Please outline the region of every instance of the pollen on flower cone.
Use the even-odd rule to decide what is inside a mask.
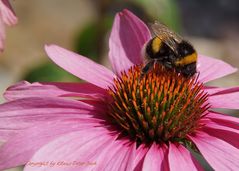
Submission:
[[[109,106],[109,115],[113,118],[112,121],[114,124],[118,125],[119,129],[123,129],[123,134],[128,135],[139,143],[143,143],[177,141],[184,141],[186,135],[201,127],[199,120],[205,115],[208,108],[207,100],[208,96],[202,89],[202,84],[197,81],[197,77],[187,78],[174,71],[167,70],[158,65],[157,64],[152,71],[141,78],[141,66],[136,66],[132,67],[126,72],[122,72],[120,77],[114,80],[114,87],[109,89],[109,93],[112,97],[112,101]]]

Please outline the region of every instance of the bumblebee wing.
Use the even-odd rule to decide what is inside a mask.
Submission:
[[[151,23],[151,28],[153,32],[155,35],[160,37],[165,36],[166,38],[170,38],[175,40],[178,44],[179,43],[183,40],[182,37],[177,34],[173,31],[168,28],[168,27],[161,23],[157,21],[155,21],[152,25]]]
[[[150,25],[150,26],[152,30],[152,32],[166,44],[175,52],[177,53],[177,43],[180,43],[182,41],[182,37],[177,34],[168,28],[168,27],[161,23],[157,22],[154,23]]]

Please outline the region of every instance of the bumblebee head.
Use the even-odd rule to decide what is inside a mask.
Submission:
[[[179,72],[181,73],[186,77],[191,77],[192,76],[197,72],[196,67],[196,62],[194,62],[189,64],[188,64],[181,67]]]

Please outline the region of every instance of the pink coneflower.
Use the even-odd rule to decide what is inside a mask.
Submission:
[[[86,58],[55,45],[49,45],[45,47],[47,53],[52,60],[58,65],[74,75],[89,83],[34,83],[22,82],[9,88],[4,95],[8,101],[0,106],[1,118],[0,138],[5,142],[0,151],[0,170],[25,164],[25,170],[101,170],[143,170],[147,171],[170,170],[203,170],[192,154],[194,152],[203,156],[214,170],[239,170],[238,118],[215,112],[212,108],[220,108],[239,109],[239,88],[226,88],[208,87],[203,84],[209,81],[230,74],[236,71],[233,67],[219,60],[199,55],[198,68],[200,74],[198,78],[186,79],[172,71],[167,71],[157,66],[142,79],[139,79],[142,60],[140,56],[141,47],[150,39],[150,34],[146,25],[129,11],[125,10],[116,15],[109,43],[110,48],[109,57],[114,72]]]
[[[0,51],[3,51],[4,47],[4,43],[6,35],[5,34],[5,25],[12,26],[16,24],[17,22],[17,17],[16,17],[14,12],[8,0],[0,0]]]

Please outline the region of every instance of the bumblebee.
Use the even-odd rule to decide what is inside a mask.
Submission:
[[[155,36],[144,46],[143,51],[143,55],[145,59],[143,67],[141,71],[141,76],[143,76],[149,72],[153,68],[156,63],[159,63],[167,69],[174,70],[179,73],[186,77],[192,77],[196,72],[197,54],[195,50],[192,45],[167,27],[159,22],[155,22],[155,23],[150,25],[152,32]]]

